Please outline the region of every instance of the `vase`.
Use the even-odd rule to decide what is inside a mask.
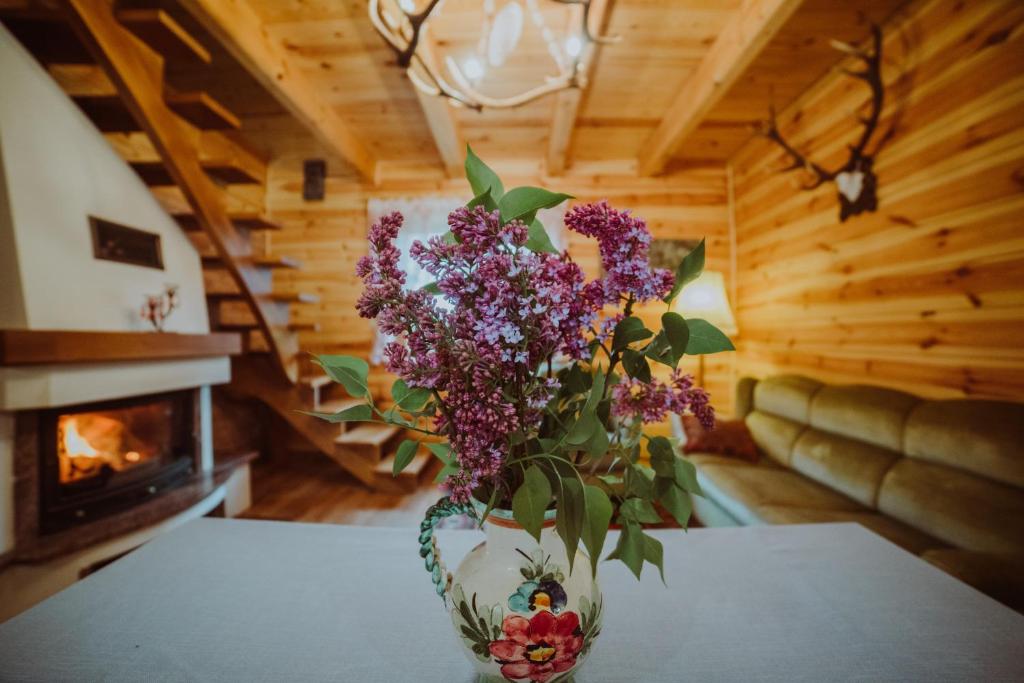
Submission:
[[[571,571],[564,543],[555,531],[555,511],[547,511],[539,542],[514,521],[511,510],[492,509],[483,523],[486,540],[471,551],[453,573],[446,573],[433,528],[445,517],[466,513],[479,521],[486,508],[482,503],[457,504],[445,497],[429,510],[421,528],[421,555],[449,614],[460,646],[475,667],[480,683],[528,682],[545,683],[571,683],[601,629],[603,600],[588,557],[578,549]]]

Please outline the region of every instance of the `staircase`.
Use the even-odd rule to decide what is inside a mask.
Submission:
[[[316,324],[291,322],[291,304],[318,302],[317,295],[299,291],[283,293],[272,288],[275,270],[303,268],[298,260],[272,254],[270,233],[283,227],[265,212],[267,162],[240,140],[241,120],[205,91],[177,92],[163,80],[165,60],[187,60],[200,65],[211,64],[211,53],[160,7],[121,7],[106,0],[68,0],[67,15],[3,16],[5,25],[21,40],[147,185],[164,208],[187,233],[202,258],[211,329],[241,332],[246,354],[233,360],[232,390],[265,402],[295,429],[298,446],[324,453],[372,489],[398,493],[415,490],[434,462],[424,447],[397,479],[390,474],[396,447],[406,436],[403,429],[381,424],[330,424],[299,413],[298,409],[335,412],[355,403],[334,393],[342,390],[323,375],[300,376],[299,331],[316,331]]]

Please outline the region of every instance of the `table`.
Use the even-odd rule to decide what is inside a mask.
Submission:
[[[153,541],[0,627],[0,681],[313,681],[470,683],[473,671],[457,647],[451,625],[416,554],[416,530],[201,518]],[[602,565],[606,627],[578,678],[579,683],[710,681],[1024,681],[1024,618],[855,524],[811,525],[654,531],[665,545],[666,589],[655,572],[646,572],[639,583],[617,562]],[[447,558],[459,558],[482,538],[478,531],[440,531]]]

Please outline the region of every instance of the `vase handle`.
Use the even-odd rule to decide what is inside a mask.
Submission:
[[[465,514],[474,516],[474,510],[470,504],[455,503],[446,495],[427,510],[425,517],[420,527],[421,531],[419,537],[420,549],[419,553],[424,560],[426,569],[431,575],[436,592],[447,606],[447,594],[450,588],[450,577],[442,560],[435,533],[436,526],[444,519],[448,517]]]

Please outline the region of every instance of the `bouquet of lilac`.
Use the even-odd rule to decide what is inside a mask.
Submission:
[[[407,290],[394,241],[404,221],[399,213],[390,213],[369,229],[369,252],[356,267],[365,287],[357,305],[361,316],[375,319],[381,330],[397,339],[385,347],[386,368],[400,377],[392,386],[392,406],[377,407],[367,387],[368,363],[351,356],[319,356],[316,361],[351,394],[367,402],[336,414],[317,414],[328,421],[378,421],[402,427],[427,439],[424,444],[445,464],[439,476],[457,503],[475,498],[490,508],[511,508],[515,519],[538,540],[546,509],[557,508],[556,529],[572,559],[581,541],[589,553],[595,573],[609,525],[614,518],[624,531],[609,558],[622,560],[638,577],[645,561],[661,566],[661,544],[642,530],[644,524],[663,521],[653,505],[657,502],[685,527],[691,512],[689,494],[700,494],[693,466],[678,456],[668,438],[643,434],[643,425],[664,420],[668,413],[692,413],[709,429],[715,418],[706,393],[676,368],[683,355],[713,353],[734,348],[726,336],[703,319],[685,319],[671,310],[661,316],[662,329],[654,333],[633,312],[636,305],[660,300],[669,304],[703,269],[703,242],[673,271],[650,268],[647,252],[651,238],[643,220],[601,203],[573,207],[564,218],[569,229],[597,240],[605,274],[589,282],[567,253],[556,251],[535,214],[572,197],[538,188],[520,187],[506,191],[497,175],[469,150],[465,169],[475,197],[448,217],[449,233],[412,244],[410,256],[436,280],[420,290]],[[415,438],[402,442],[394,460],[395,475],[408,465],[421,443]],[[651,363],[667,366],[665,382],[653,376]],[[642,465],[642,445],[649,456]]]

